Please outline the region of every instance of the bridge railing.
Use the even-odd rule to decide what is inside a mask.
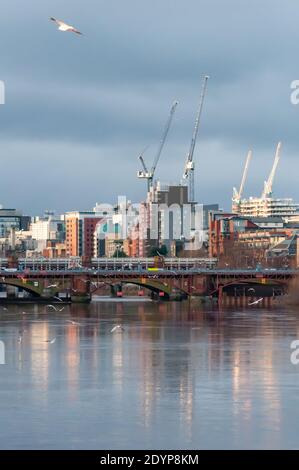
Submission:
[[[62,271],[86,269],[84,266],[80,257],[72,257],[70,258],[20,258],[18,261],[18,270],[23,271],[29,270],[34,271],[42,270],[49,271]],[[92,258],[90,266],[93,270],[147,270],[156,267],[155,258]],[[217,258],[163,258],[162,265],[163,269],[172,270],[212,269],[216,267],[217,263]],[[2,270],[8,267],[8,260],[4,258],[0,258],[0,267]]]
[[[75,258],[71,258],[21,258],[17,261],[19,261],[19,269],[22,270],[27,270],[27,269],[35,271],[37,270],[58,271],[74,269],[82,267],[81,258],[77,257]]]
[[[92,267],[98,270],[115,270],[120,269],[127,270],[150,269],[156,267],[154,258],[93,258],[91,263]],[[217,263],[217,259],[213,258],[163,258],[163,269],[173,270],[209,268],[215,267]]]

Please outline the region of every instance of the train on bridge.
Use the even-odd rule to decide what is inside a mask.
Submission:
[[[8,258],[0,258],[0,270],[11,269],[17,269],[21,271],[38,271],[42,270],[51,271],[58,271],[77,270],[89,268],[95,270],[133,270],[135,271],[159,268],[157,269],[182,270],[207,268],[212,269],[216,267],[217,263],[217,258],[168,258],[164,257],[146,258],[93,258],[89,260],[80,257],[58,258],[53,259],[52,258],[20,258],[16,260],[11,260]]]
[[[273,298],[285,294],[288,290],[291,283],[298,279],[299,270],[281,269],[263,269],[259,266],[255,269],[218,269],[215,260],[199,259],[166,258],[158,261],[151,258],[132,259],[128,258],[107,258],[93,259],[89,267],[85,266],[82,259],[29,259],[20,259],[13,264],[8,260],[1,260],[0,269],[0,303],[25,301],[44,302],[90,302],[93,294],[99,294],[103,288],[110,288],[111,294],[121,297],[123,286],[128,285],[136,286],[144,292],[148,292],[153,299],[166,300],[180,300],[192,297],[198,297],[218,300],[220,302],[244,299],[249,297],[253,300],[258,297]]]

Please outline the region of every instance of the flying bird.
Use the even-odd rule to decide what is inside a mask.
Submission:
[[[43,341],[47,343],[54,344],[56,340],[56,338],[54,338],[49,340]]]
[[[118,331],[124,331],[124,329],[121,325],[117,325],[113,327],[111,331],[111,333]]]
[[[263,299],[264,298],[259,298],[261,299],[258,299],[255,301],[248,304],[249,306],[259,304]]]
[[[50,308],[54,309],[55,312],[58,312],[56,311],[62,312],[64,309],[64,307],[60,308],[62,309],[57,309],[54,305],[50,304],[48,304],[47,307]]]
[[[79,35],[82,35],[82,33],[78,30],[72,26],[67,24],[64,22],[53,17],[50,17],[50,20],[54,22],[58,26],[58,30],[62,31],[63,32],[71,32],[75,33]]]
[[[67,320],[67,322],[73,324],[71,325],[81,326],[81,324],[77,322],[71,320]]]
[[[73,325],[81,326],[80,323],[70,320],[67,320],[67,322],[72,324]]]

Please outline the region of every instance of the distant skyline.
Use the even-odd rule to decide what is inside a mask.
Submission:
[[[140,169],[138,155],[146,145],[151,144],[143,158],[151,165],[172,101],[180,101],[156,174],[162,183],[178,183],[181,179],[193,129],[203,74],[209,74],[210,78],[195,155],[195,183],[197,201],[205,203],[217,203],[230,210],[233,185],[238,187],[247,151],[252,148],[253,156],[244,195],[259,196],[272,165],[277,141],[282,140],[282,154],[274,183],[274,194],[278,197],[292,197],[299,202],[299,187],[297,183],[299,144],[298,133],[299,107],[290,103],[291,82],[299,78],[297,54],[299,12],[295,1],[195,0],[134,0],[105,2],[101,0],[27,1],[26,6],[19,0],[2,0],[0,22],[0,78],[5,84],[5,104],[0,106],[0,144],[1,172],[0,203],[5,207],[15,207],[30,215],[43,213],[44,209],[55,209],[57,213],[74,210],[89,210],[98,202],[116,202],[118,195],[125,195],[135,203],[146,197],[146,183],[137,179],[136,172]],[[58,31],[50,20],[51,16],[64,20],[84,33],[83,37]]]

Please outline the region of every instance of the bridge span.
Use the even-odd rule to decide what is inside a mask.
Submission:
[[[196,268],[192,266],[173,269],[169,267],[157,268],[146,268],[142,266],[137,269],[132,269],[123,267],[118,269],[72,268],[66,270],[17,268],[2,268],[0,275],[0,303],[20,301],[61,302],[90,302],[93,294],[98,293],[103,286],[110,286],[113,295],[122,295],[122,286],[129,284],[141,286],[143,291],[147,289],[153,298],[164,300],[179,300],[192,297],[206,297],[215,298],[221,301],[225,298],[242,298],[246,297],[255,298],[261,296],[269,298],[285,294],[288,290],[290,283],[299,277],[299,270],[262,269],[256,270],[252,269],[240,270],[234,269]]]

